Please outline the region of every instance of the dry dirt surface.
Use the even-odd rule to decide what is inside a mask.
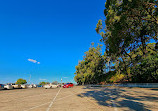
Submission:
[[[135,88],[103,87],[90,87],[80,86],[76,86],[72,88],[63,88],[49,89],[39,88],[27,89],[5,90],[0,90],[0,111],[158,111],[158,89],[146,88]]]

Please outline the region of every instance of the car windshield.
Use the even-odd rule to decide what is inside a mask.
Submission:
[[[64,84],[67,85],[71,83],[69,83]]]

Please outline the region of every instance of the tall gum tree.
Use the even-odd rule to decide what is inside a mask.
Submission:
[[[92,43],[92,44],[88,51],[86,51],[82,61],[80,61],[78,65],[76,67],[75,78],[74,78],[77,83],[80,84],[92,84],[92,83],[96,84],[102,81],[101,80],[101,79],[103,75],[103,70],[105,66],[105,63],[104,58],[101,51],[101,45],[97,44],[99,45],[96,47],[94,47],[94,43]]]
[[[106,18],[105,20],[105,24],[103,24],[102,20],[99,20],[97,25],[96,27],[96,31],[101,34],[103,40],[106,46],[106,50],[111,54],[114,54],[118,56],[123,54],[127,55],[128,53],[129,52],[135,50],[139,47],[145,56],[147,43],[151,40],[155,40],[157,43],[158,39],[158,1],[156,0],[107,0],[105,4],[105,8],[104,13]]]

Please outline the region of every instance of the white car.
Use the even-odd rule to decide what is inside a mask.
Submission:
[[[37,88],[37,85],[35,84],[32,86],[35,88]]]
[[[28,88],[33,88],[33,85],[28,85]]]
[[[35,84],[31,84],[27,86],[30,88],[37,88],[37,85]]]
[[[21,87],[21,88],[26,89],[27,87],[27,85],[26,84],[22,84]]]
[[[6,84],[4,87],[4,89],[13,89],[13,86],[10,84]]]
[[[22,88],[20,84],[11,83],[11,84],[13,88],[14,89],[18,89]]]
[[[47,89],[54,88],[58,88],[58,85],[51,84],[48,84],[44,85],[44,88]]]

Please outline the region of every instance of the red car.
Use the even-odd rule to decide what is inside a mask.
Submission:
[[[65,88],[69,88],[73,87],[73,83],[67,83],[62,87]]]

